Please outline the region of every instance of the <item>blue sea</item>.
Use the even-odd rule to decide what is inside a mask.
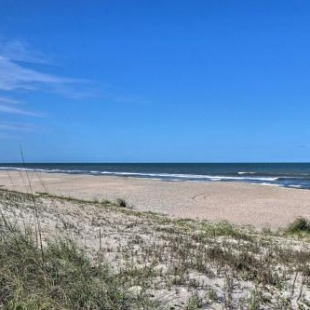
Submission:
[[[26,170],[38,172],[78,174],[83,174],[101,176],[116,176],[153,179],[164,180],[174,182],[187,181],[198,182],[240,182],[283,187],[303,189],[310,189],[310,163],[133,163],[69,163],[46,164],[39,163],[35,164],[0,164],[0,170]]]

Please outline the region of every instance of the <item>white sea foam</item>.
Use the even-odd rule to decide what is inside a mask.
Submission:
[[[84,174],[105,175],[126,176],[139,177],[162,178],[176,179],[199,180],[222,181],[268,181],[275,181],[279,178],[275,177],[261,177],[229,176],[207,175],[185,174],[158,173],[143,173],[139,172],[107,171],[98,171],[94,170],[90,171],[84,170],[78,170],[56,169],[49,169],[31,168],[9,167],[0,167],[0,170],[5,170],[28,171],[36,172],[59,173],[79,174],[78,173]]]
[[[0,170],[9,171],[13,170],[14,171],[22,171],[35,172],[54,173],[67,173],[72,174],[74,173],[77,174],[79,173],[84,174],[88,172],[84,170],[75,170],[57,169],[47,169],[33,168],[29,168],[11,167],[0,167]]]
[[[183,174],[179,174],[157,173],[149,173],[127,172],[117,172],[105,171],[101,171],[100,174],[109,175],[130,176],[152,177],[163,178],[171,178],[192,179],[202,179],[216,181],[234,180],[238,181],[242,180],[265,181],[275,181],[279,178],[275,177],[250,177],[228,176],[219,176],[205,175]]]
[[[274,183],[268,183],[262,182],[264,183],[259,183],[259,185],[269,186],[276,187],[283,187],[283,185]]]
[[[209,178],[216,181],[216,180],[221,181],[229,180],[244,181],[275,181],[279,179],[276,177],[243,177],[225,176],[206,176]]]
[[[302,188],[302,186],[300,185],[289,185],[289,187],[296,188]]]

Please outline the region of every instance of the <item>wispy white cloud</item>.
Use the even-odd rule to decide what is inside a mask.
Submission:
[[[5,41],[0,39],[0,91],[5,91],[5,92],[21,90],[36,91],[45,91],[58,93],[63,96],[72,97],[84,97],[88,94],[91,87],[93,87],[93,83],[86,80],[63,77],[43,72],[42,70],[35,68],[34,64],[53,64],[42,54],[37,52],[31,51],[25,43],[17,40],[13,41]]]
[[[43,113],[28,111],[18,108],[7,105],[0,104],[0,113],[4,113],[17,114],[31,116],[43,116]]]
[[[105,90],[101,87],[93,82],[85,80],[63,77],[43,72],[42,65],[47,64],[51,65],[50,60],[44,54],[34,51],[24,42],[17,40],[6,41],[2,39],[0,34],[0,114],[25,115],[23,116],[34,117],[43,116],[44,114],[30,110],[27,104],[13,98],[19,91],[23,91],[24,93],[41,91],[42,92],[52,92],[64,97],[75,99],[82,99],[94,97],[105,99],[112,102],[124,104],[144,104],[147,102],[141,98],[131,96],[121,95]],[[4,130],[4,124],[0,129]],[[40,63],[40,66],[35,65]]]
[[[0,37],[0,109],[0,113],[24,115],[27,116],[42,116],[42,113],[31,111],[27,108],[27,104],[24,104],[19,101],[12,98],[19,90],[30,92],[41,91],[46,92],[54,92],[66,97],[77,98],[87,96],[86,86],[92,83],[81,80],[62,77],[55,75],[49,74],[35,68],[34,64],[45,64],[49,63],[48,58],[40,53],[31,51],[25,43],[17,40],[13,41],[5,41]]]
[[[16,99],[21,93],[24,94],[36,92],[52,92],[64,97],[77,98],[84,98],[90,94],[93,83],[84,80],[62,77],[57,75],[46,73],[43,69],[45,64],[52,65],[48,58],[43,54],[31,51],[28,45],[20,41],[4,41],[0,36],[0,140],[7,139],[21,139],[26,132],[33,132],[39,130],[32,124],[27,123],[26,118],[45,116],[39,112],[33,111],[29,108],[29,104]]]
[[[5,139],[13,140],[11,139],[17,140],[15,139],[20,140],[24,134],[24,133],[29,132],[34,132],[38,130],[33,124],[26,123],[6,122],[0,122],[0,140],[7,140]]]
[[[0,123],[0,132],[9,131],[23,131],[21,132],[29,131],[33,131],[35,130],[35,126],[33,124],[29,124],[13,123],[3,122],[5,123]]]
[[[17,40],[13,40],[7,41],[0,37],[0,54],[4,57],[13,61],[16,61],[32,63],[48,64],[50,63],[50,59],[43,54],[37,51],[32,50],[30,46],[25,41]]]
[[[54,85],[63,84],[76,83],[77,81],[70,79],[62,78],[55,76],[47,74],[31,69],[22,66],[22,65],[15,63],[11,60],[0,55],[0,89],[6,91],[10,91],[18,89],[23,89],[34,90],[38,89],[42,86],[52,87]]]
[[[142,98],[134,96],[111,92],[104,86],[88,80],[64,77],[43,72],[41,68],[40,71],[35,64],[43,64],[53,65],[49,58],[44,54],[34,51],[23,41],[17,40],[6,41],[2,39],[0,34],[0,90],[6,93],[21,90],[25,90],[30,92],[35,91],[40,91],[57,93],[61,96],[73,99],[81,99],[97,97],[105,98],[117,103],[136,104],[142,104],[149,103]],[[0,96],[0,102],[2,102]]]
[[[18,104],[19,102],[15,100],[9,98],[1,97],[0,98],[0,103],[11,104]]]
[[[43,116],[43,114],[42,113],[26,110],[20,107],[21,103],[20,101],[14,100],[10,98],[0,97],[0,113],[20,114],[22,115],[33,116]]]

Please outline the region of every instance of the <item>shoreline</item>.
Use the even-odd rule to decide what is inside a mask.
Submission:
[[[111,176],[97,176],[81,174],[68,174],[16,171],[0,171],[0,188],[25,192],[47,192],[51,194],[67,196],[80,199],[97,200],[106,200],[115,201],[119,198],[123,199],[137,211],[148,211],[165,214],[174,218],[185,218],[205,220],[216,222],[226,220],[233,224],[242,225],[252,225],[256,227],[266,227],[277,228],[285,226],[293,221],[299,216],[310,218],[310,210],[309,206],[310,196],[310,190],[294,189],[272,186],[266,186],[237,182],[195,182],[189,181],[175,182],[140,178]]]
[[[310,167],[303,167],[305,173],[300,173],[301,166],[297,164],[298,167],[290,167],[289,164],[274,164],[268,163],[272,167],[267,168],[262,164],[253,164],[255,167],[246,167],[250,164],[242,164],[237,168],[238,164],[222,164],[218,167],[208,164],[197,164],[202,166],[199,168],[193,164],[188,164],[188,167],[177,164],[177,168],[173,166],[175,164],[164,164],[165,168],[158,164],[154,164],[157,168],[150,164],[142,164],[143,170],[139,164],[93,164],[89,163],[81,164],[38,164],[34,163],[28,165],[16,164],[0,166],[0,172],[12,171],[38,173],[51,173],[81,175],[123,177],[157,180],[172,182],[186,181],[195,182],[235,182],[248,184],[274,186],[278,187],[304,189],[310,190]]]

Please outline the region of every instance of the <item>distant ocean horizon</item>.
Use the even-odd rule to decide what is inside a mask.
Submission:
[[[142,178],[171,181],[172,182],[188,181],[197,182],[238,182],[258,184],[269,186],[273,186],[304,189],[310,189],[310,163],[34,163],[28,164],[4,163],[0,164],[0,171],[27,171],[51,173],[81,174],[99,176],[114,176]]]

